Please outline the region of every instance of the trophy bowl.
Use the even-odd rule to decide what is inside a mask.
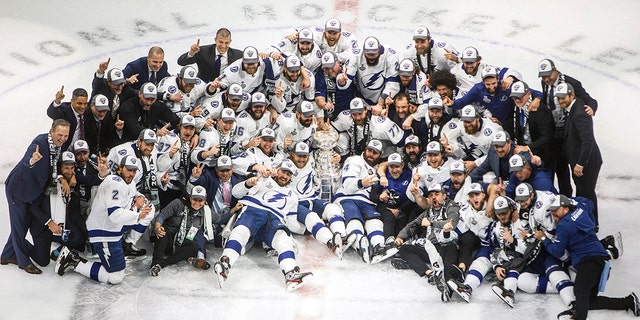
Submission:
[[[314,134],[313,137],[316,142],[319,149],[326,150],[330,150],[334,148],[337,144],[338,139],[340,134],[334,131],[328,130],[326,131],[319,131]]]

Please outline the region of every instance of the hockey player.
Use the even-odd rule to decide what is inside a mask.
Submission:
[[[507,197],[515,197],[516,186],[522,182],[527,182],[531,184],[535,190],[546,191],[557,192],[553,184],[553,177],[548,169],[541,167],[542,163],[540,157],[533,155],[529,152],[524,151],[519,154],[513,155],[509,160],[509,170],[511,174],[510,178],[506,186],[505,190]]]
[[[482,58],[475,47],[470,46],[464,49],[460,58],[461,62],[449,71],[456,76],[459,88],[464,92],[469,92],[474,85],[483,81],[481,71],[488,67],[494,67],[481,61]],[[520,73],[512,69],[506,68],[506,72],[500,84],[503,90],[507,90],[518,79],[522,79]],[[495,67],[497,71],[500,73],[501,67]]]
[[[202,112],[202,106],[196,103],[199,99],[205,96],[212,96],[216,88],[207,84],[197,77],[197,72],[192,66],[185,66],[180,70],[179,75],[167,77],[161,80],[157,87],[157,90],[165,103],[171,110],[175,114],[179,117],[189,114],[194,117],[200,116]]]
[[[470,177],[467,175],[463,160],[451,160],[449,166],[449,179],[443,182],[442,186],[449,198],[460,204],[465,204],[468,200],[468,193],[471,187],[472,182]]]
[[[216,122],[216,126],[203,129],[199,135],[198,145],[191,154],[191,160],[194,164],[198,164],[204,162],[207,166],[211,167],[215,166],[215,162],[221,155],[232,156],[233,141],[236,133],[235,126],[235,112],[230,108],[224,108]]]
[[[286,156],[283,154],[274,150],[276,136],[274,131],[269,128],[263,128],[258,135],[260,141],[258,145],[250,148],[246,151],[232,158],[234,166],[234,173],[241,176],[258,175],[265,177],[270,176],[272,172],[276,167]]]
[[[322,57],[322,70],[315,71],[315,104],[322,110],[324,110],[324,117],[333,121],[341,112],[349,109],[349,103],[355,96],[355,84],[353,81],[357,69],[356,64],[358,58],[349,51],[338,54],[330,52],[324,53]]]
[[[313,135],[316,131],[317,125],[315,119],[315,115],[316,113],[311,102],[307,101],[302,101],[295,109],[295,113],[284,113],[279,116],[274,126],[274,130],[276,134],[276,150],[280,152],[289,153],[292,149],[295,142],[303,142],[310,146],[314,143]]]
[[[349,155],[347,156],[359,155],[363,152],[366,145],[372,139],[376,139],[383,143],[383,157],[395,152],[395,146],[401,146],[404,139],[407,134],[396,124],[388,118],[372,115],[371,116],[364,102],[361,98],[354,98],[350,103],[350,110],[342,112],[332,124],[333,129],[340,134],[336,151],[342,156]]]
[[[448,179],[449,179],[449,163],[447,163],[447,159],[444,155],[444,150],[438,141],[430,141],[426,148],[426,161],[423,161],[413,172],[412,182],[420,188],[423,194],[426,193],[427,186],[434,184],[440,185]],[[413,195],[408,189],[405,195],[412,201],[414,201]]]
[[[277,60],[293,55],[299,57],[305,69],[313,72],[317,72],[321,64],[322,51],[314,42],[313,33],[310,29],[304,28],[297,32],[297,37],[290,41],[289,37],[284,37],[277,45],[272,45],[264,51],[271,57]]]
[[[233,83],[227,90],[217,93],[212,96],[206,96],[197,103],[203,106],[202,113],[196,119],[198,131],[213,126],[220,117],[221,113],[224,108],[229,108],[237,114],[246,109],[250,106],[251,95],[243,91],[242,87],[238,84]]]
[[[468,105],[461,110],[461,115],[460,120],[456,119],[449,121],[442,133],[440,141],[447,153],[464,160],[468,173],[484,161],[491,145],[492,136],[496,132],[501,130],[501,127],[493,122],[481,117],[474,106]]]
[[[156,148],[158,155],[158,166],[164,168],[168,168],[164,174],[164,178],[169,182],[163,182],[159,191],[159,198],[161,207],[163,208],[175,199],[186,195],[185,189],[191,170],[191,161],[193,149],[190,146],[198,139],[195,134],[196,126],[196,122],[194,117],[188,114],[183,116],[177,131],[159,138]]]
[[[323,53],[332,52],[339,54],[345,52],[355,52],[359,47],[356,36],[351,32],[342,30],[340,21],[335,18],[331,18],[326,21],[324,28],[318,27],[313,28],[312,30],[314,34],[313,38],[315,42],[319,47]]]
[[[311,233],[315,239],[321,243],[327,245],[341,260],[343,252],[343,240],[346,236],[344,218],[342,213],[342,209],[339,205],[325,201],[319,198],[319,186],[317,185],[315,169],[315,162],[308,145],[303,142],[297,142],[291,149],[289,158],[295,166],[290,185],[299,200],[296,214],[285,216],[285,222],[288,228],[294,233],[299,234],[304,234],[306,230]],[[339,163],[340,159],[339,154],[335,153],[331,160],[335,164]],[[328,229],[323,220],[328,221]]]
[[[94,250],[100,258],[100,262],[89,262],[81,257],[75,252],[63,246],[53,271],[62,276],[67,270],[73,270],[91,279],[105,283],[116,284],[121,283],[124,277],[125,259],[125,252],[124,248],[127,244],[123,239],[123,227],[133,227],[131,238],[138,240],[146,229],[154,215],[155,210],[153,205],[141,194],[137,190],[133,182],[139,167],[140,160],[134,156],[128,155],[122,158],[117,170],[117,174],[109,175],[99,187],[92,207],[92,211],[86,222],[90,241]]]
[[[267,78],[272,86],[275,82],[276,74],[278,74],[282,65],[282,61],[277,61],[270,58],[261,59],[258,50],[252,46],[248,46],[243,51],[243,58],[233,62],[223,71],[221,75],[212,82],[212,87],[221,90],[226,90],[231,84],[235,83],[240,84],[244,92],[251,94],[259,91],[266,92],[266,82]]]
[[[232,147],[231,154],[238,154],[250,148],[258,145],[260,141],[259,137],[257,135],[261,129],[270,126],[270,115],[266,111],[267,103],[266,96],[261,92],[255,92],[251,97],[250,108],[241,112],[237,115],[236,122],[235,136],[232,140]]]
[[[433,96],[427,103],[420,105],[415,113],[409,115],[402,125],[403,129],[407,130],[413,127],[416,134],[424,137],[428,141],[440,141],[442,131],[447,123],[452,119],[451,115],[445,112],[444,109],[441,98],[438,96]],[[420,121],[416,124],[413,119]],[[426,113],[426,116],[421,114]],[[424,110],[426,106],[427,111]],[[417,119],[424,119],[423,121]]]
[[[289,214],[296,214],[298,199],[295,193],[288,186],[296,166],[289,160],[285,160],[278,167],[273,177],[252,177],[233,187],[233,194],[244,206],[236,221],[228,241],[219,260],[213,266],[221,289],[228,276],[230,269],[240,256],[252,236],[254,241],[263,241],[278,252],[278,263],[285,277],[286,290],[290,292],[297,289],[307,282],[312,273],[308,272],[301,272],[295,259],[294,242],[289,230],[284,223],[284,217]]]
[[[430,88],[429,88],[426,74],[416,67],[415,68],[414,60],[405,58],[399,62],[398,73],[399,93],[406,93],[409,97],[409,102],[415,106],[427,103],[432,94]]]
[[[458,52],[452,45],[432,39],[430,33],[429,29],[424,26],[420,26],[414,30],[413,37],[413,43],[406,46],[402,57],[416,61],[421,71],[430,76],[436,71],[441,70],[451,70],[458,61]]]
[[[397,252],[397,248],[386,247],[384,243],[383,224],[380,213],[375,211],[375,205],[370,199],[371,188],[379,179],[376,174],[376,170],[382,151],[382,143],[378,140],[372,139],[369,143],[362,154],[349,157],[344,164],[342,176],[342,183],[336,192],[334,201],[342,206],[347,223],[346,230],[348,235],[346,248],[353,245],[366,263],[376,263],[388,258]]]
[[[303,101],[313,101],[315,93],[315,78],[311,72],[302,67],[302,63],[298,57],[294,55],[289,55],[284,61],[284,67],[276,77],[275,88],[273,92],[269,91],[268,98],[270,102],[269,108],[273,108],[278,114],[294,112],[296,106]],[[308,78],[311,86],[303,87],[303,78]]]
[[[398,73],[397,73],[399,61],[396,51],[389,47],[381,44],[377,38],[370,36],[365,39],[362,51],[358,58],[358,68],[356,74],[356,79],[358,94],[367,104],[372,106],[372,110],[374,114],[378,115],[386,106],[385,102],[387,97],[393,98],[399,92]]]

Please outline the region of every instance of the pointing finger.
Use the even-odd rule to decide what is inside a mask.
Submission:
[[[168,124],[164,124],[166,125],[161,128],[163,129],[168,129],[168,128],[170,125],[170,123],[166,123]]]
[[[39,145],[36,145],[36,149],[35,152],[38,153],[39,153]]]
[[[117,115],[117,119],[116,119],[118,123],[120,120],[119,114],[117,114]]]
[[[107,65],[109,65],[110,61],[110,56],[106,62]]]
[[[200,42],[200,40],[198,37],[197,41],[196,46],[199,46]]]
[[[62,85],[60,91],[60,93],[63,93],[64,89],[64,85]]]

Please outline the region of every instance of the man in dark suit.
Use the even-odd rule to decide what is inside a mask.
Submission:
[[[143,83],[150,82],[156,85],[164,78],[170,76],[167,64],[164,60],[164,52],[162,48],[158,46],[154,46],[150,48],[147,57],[142,57],[128,63],[122,71],[126,79],[136,75],[136,81],[131,83],[130,87],[133,89],[139,90]]]
[[[60,91],[56,92],[55,99],[47,108],[47,114],[52,120],[63,119],[70,123],[70,127],[69,138],[61,147],[63,151],[67,150],[72,143],[76,141],[85,139],[84,123],[85,121],[85,113],[88,103],[88,94],[86,90],[82,88],[75,89],[72,94],[72,98],[70,102],[62,102],[65,96],[63,92],[65,86],[62,86]]]
[[[593,128],[593,121],[591,117],[584,108],[585,102],[576,96],[575,90],[571,84],[567,83],[562,83],[557,86],[554,94],[565,114],[564,137],[564,155],[572,169],[573,179],[576,189],[576,195],[590,199],[593,203],[594,207],[593,211],[596,225],[596,233],[599,227],[598,218],[598,207],[595,189],[599,172],[603,162],[600,151],[595,139]]]
[[[572,197],[573,189],[571,185],[570,170],[566,158],[562,156],[564,136],[564,113],[554,96],[556,88],[560,83],[567,83],[571,84],[577,97],[584,102],[584,107],[587,114],[593,116],[597,110],[598,104],[583,87],[580,81],[567,75],[561,73],[556,67],[553,61],[549,59],[542,59],[538,65],[538,75],[541,79],[542,95],[542,100],[548,107],[551,111],[555,122],[555,131],[554,138],[550,152],[556,156],[552,163],[546,163],[545,165],[553,170],[558,180],[559,192],[569,197]]]
[[[220,216],[214,223],[216,230],[216,236],[214,242],[216,247],[221,247],[221,239],[219,235],[222,230],[220,226],[226,224],[231,216],[237,209],[238,200],[232,195],[231,191],[236,184],[243,183],[244,179],[233,173],[233,165],[229,156],[222,156],[217,159],[215,168],[210,168],[201,163],[193,169],[189,180],[190,184],[203,186],[207,191],[207,202],[215,216],[219,214]]]
[[[117,126],[109,113],[110,109],[108,99],[103,94],[98,94],[91,99],[90,106],[91,111],[84,120],[85,130],[85,140],[89,147],[90,154],[97,155],[102,154],[106,154],[111,147],[126,142],[121,138],[124,125],[124,121],[117,121]]]
[[[100,63],[92,82],[92,90],[91,97],[101,93],[108,98],[111,111],[111,115],[115,119],[118,108],[123,102],[137,95],[137,91],[131,88],[130,85],[135,80],[133,77],[127,78],[124,77],[124,73],[118,68],[114,68],[107,70],[110,60]]]
[[[49,265],[50,258],[50,247],[53,234],[60,234],[62,230],[56,221],[51,220],[48,190],[56,188],[57,178],[57,163],[61,152],[60,148],[69,139],[70,123],[62,118],[53,121],[52,129],[46,134],[40,134],[33,140],[22,158],[6,178],[6,192],[9,209],[11,232],[0,257],[0,264],[5,265],[11,263],[31,274],[40,274],[41,270],[32,263],[31,259],[41,266]],[[33,240],[33,245],[25,237],[29,230]]]
[[[198,70],[197,76],[205,82],[210,82],[219,77],[223,70],[234,61],[242,58],[243,54],[242,50],[236,49],[230,47],[231,39],[231,33],[227,28],[222,28],[217,31],[215,39],[215,44],[202,46],[199,45],[200,40],[191,46],[189,52],[185,53],[178,58],[177,63],[181,66],[185,66],[191,64],[196,63]]]
[[[515,146],[511,139],[509,134],[505,131],[500,131],[495,133],[492,139],[492,145],[484,162],[470,172],[469,176],[473,182],[482,182],[485,174],[492,172],[495,176],[495,181],[491,181],[494,183],[499,183],[498,179],[500,178],[504,181],[508,181],[510,176],[509,165],[509,158],[514,154]]]

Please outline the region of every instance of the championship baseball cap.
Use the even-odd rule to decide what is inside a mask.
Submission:
[[[518,172],[522,170],[526,162],[527,162],[524,156],[520,154],[517,154],[510,157],[509,162],[509,172]]]
[[[138,170],[138,161],[139,161],[135,156],[131,155],[126,155],[121,159],[120,164],[122,166],[129,170]]]
[[[440,154],[442,151],[442,147],[439,141],[432,141],[427,144],[426,151],[427,154]]]
[[[472,183],[471,185],[470,183],[469,189],[467,194],[478,193],[483,193],[484,191],[481,184],[477,183]]]
[[[109,101],[106,96],[105,96],[101,94],[98,94],[93,97],[92,102],[92,103],[95,107],[97,111],[109,111],[110,109],[109,105]]]
[[[461,59],[463,63],[466,62],[474,62],[478,60],[478,58],[482,58],[481,57],[478,52],[478,50],[474,47],[470,46],[470,47],[465,48],[462,53]]]
[[[450,173],[456,173],[465,174],[466,172],[466,168],[464,162],[461,160],[454,160],[450,165]]]
[[[154,144],[158,141],[157,140],[155,132],[150,129],[143,129],[140,133],[138,139],[141,140],[147,144]]]
[[[153,98],[157,98],[157,90],[156,85],[150,82],[147,82],[142,85],[140,90],[144,98],[149,99]]]
[[[256,92],[252,94],[251,99],[251,106],[255,106],[257,105],[262,106],[266,106],[267,105],[266,96],[261,92]]]
[[[522,98],[528,91],[529,89],[528,85],[524,82],[522,81],[518,81],[514,83],[513,83],[511,87],[511,92],[510,97]]]
[[[275,139],[275,131],[270,128],[263,128],[260,132],[260,137],[263,139]]]
[[[491,66],[487,66],[481,70],[481,76],[483,80],[488,77],[493,77],[497,78],[498,77],[498,73],[495,67]]]
[[[494,134],[491,144],[493,146],[504,146],[510,139],[508,132],[504,131],[499,131]]]
[[[361,113],[365,111],[365,105],[364,101],[360,98],[358,98],[356,97],[351,100],[349,107],[350,113]]]
[[[251,64],[258,63],[259,59],[259,56],[258,51],[255,47],[251,46],[247,46],[243,51],[243,58],[242,62],[245,64]]]
[[[283,160],[279,166],[280,169],[284,171],[287,171],[293,174],[295,170],[295,166],[293,162],[291,160],[287,159],[285,160]]]
[[[62,155],[60,160],[62,164],[67,164],[76,163],[74,153],[73,153],[69,151],[65,151]]]
[[[428,186],[427,190],[428,194],[430,192],[443,192],[443,189],[440,183],[433,183]]]
[[[367,144],[366,148],[369,149],[370,149],[378,153],[381,153],[382,151],[382,144],[379,140],[373,139]]]
[[[314,115],[315,113],[314,107],[312,103],[308,101],[302,101],[298,106],[297,111],[299,112],[306,117],[308,117]]]
[[[196,122],[194,117],[188,114],[183,116],[180,123],[182,127],[188,127],[186,126],[196,127]]]
[[[290,55],[286,57],[285,62],[285,66],[287,70],[292,71],[297,71],[301,69],[302,64],[299,58],[295,55]]]
[[[125,81],[123,72],[120,69],[116,68],[111,68],[107,73],[107,81],[108,81],[116,85],[118,85],[124,83]]]
[[[405,140],[405,145],[413,144],[412,145],[420,146],[420,140],[418,136],[411,134],[413,135],[409,135]]]
[[[304,28],[298,32],[298,42],[313,42],[313,34],[310,29],[306,28]]]
[[[574,93],[574,89],[571,84],[565,83],[560,83],[556,88],[555,93],[555,97],[562,98],[571,93]]]
[[[219,157],[216,162],[216,167],[220,170],[231,170],[232,168],[232,161],[230,157],[225,155],[223,155]]]
[[[396,153],[392,153],[388,158],[388,164],[389,166],[393,165],[402,166],[402,157],[400,154]]]
[[[576,203],[566,196],[562,194],[560,194],[554,198],[549,208],[548,207],[548,211],[554,211],[560,208],[561,207],[565,207],[574,208],[576,204]]]
[[[77,154],[77,153],[84,152],[89,152],[89,147],[86,141],[84,140],[77,140],[73,145],[73,152]]]
[[[227,90],[227,95],[229,99],[234,100],[242,100],[243,98],[243,91],[242,86],[236,83],[232,83]]]
[[[197,73],[195,69],[191,66],[184,66],[180,71],[180,77],[185,83],[189,84],[193,84],[197,83]]]
[[[309,147],[305,142],[300,141],[295,144],[293,151],[296,155],[302,156],[309,155],[310,152]]]
[[[223,121],[235,121],[235,113],[233,109],[229,108],[224,108],[221,112],[220,117],[222,120]]]
[[[524,182],[517,185],[515,191],[515,198],[513,198],[517,201],[523,201],[528,199],[531,193],[535,192],[534,191],[533,187],[528,183]]]
[[[194,186],[191,191],[190,196],[191,198],[195,199],[206,200],[206,190],[204,187],[200,186]]]
[[[375,54],[379,52],[379,50],[380,44],[378,39],[372,36],[368,36],[364,41],[363,52],[365,54]]]
[[[333,68],[336,62],[336,61],[340,61],[337,55],[333,52],[327,52],[322,55],[321,60],[322,65],[320,66],[323,68]]]
[[[441,98],[437,97],[432,97],[434,98],[429,99],[428,104],[428,109],[439,109],[443,110],[444,108],[443,103]]]
[[[325,23],[325,27],[324,30],[327,31],[335,31],[340,32],[341,30],[341,25],[340,21],[335,18],[331,18]]]
[[[400,63],[398,71],[398,75],[401,76],[413,76],[414,72],[414,65],[413,60],[409,59],[403,59]]]
[[[509,211],[510,203],[510,199],[504,196],[498,196],[494,201],[494,212],[496,215],[508,212]]]
[[[430,32],[428,28],[424,26],[419,26],[421,27],[418,27],[414,30],[413,39],[419,39],[424,40],[429,38],[430,36]]]
[[[553,61],[549,59],[544,59],[539,62],[538,67],[538,77],[549,76],[551,75],[553,70],[555,67],[555,65]]]
[[[474,106],[472,105],[467,105],[461,109],[460,118],[463,121],[471,122],[475,120],[478,115],[476,110]]]

